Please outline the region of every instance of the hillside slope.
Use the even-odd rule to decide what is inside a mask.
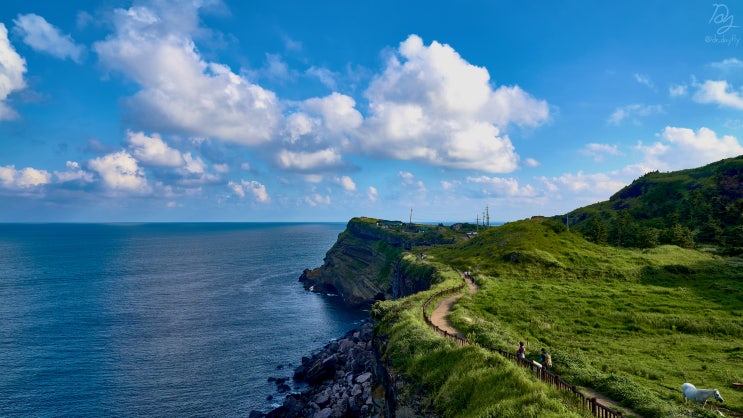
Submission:
[[[599,243],[607,243],[617,246],[647,248],[662,244],[673,244],[689,248],[697,243],[718,245],[729,253],[743,253],[743,156],[723,160],[698,168],[665,173],[655,172],[647,173],[613,195],[609,200],[574,210],[558,218],[593,241]]]

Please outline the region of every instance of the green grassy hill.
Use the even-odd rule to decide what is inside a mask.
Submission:
[[[648,173],[607,200],[554,218],[535,217],[465,235],[472,229],[450,228],[436,246],[422,246],[420,240],[401,256],[409,266],[434,267],[433,289],[397,300],[377,303],[371,313],[380,320],[377,331],[385,338],[383,353],[388,365],[408,383],[400,393],[401,401],[417,399],[418,410],[405,405],[399,416],[504,417],[587,416],[575,406],[572,398],[535,380],[530,374],[493,353],[493,349],[515,351],[519,341],[527,342],[527,357],[537,359],[541,346],[551,350],[555,372],[570,382],[608,396],[632,413],[646,417],[713,417],[713,408],[729,416],[743,417],[743,389],[735,388],[733,382],[743,382],[743,257],[743,155],[695,169],[669,173]],[[460,347],[427,328],[421,310],[424,301],[436,292],[461,283],[457,270],[471,272],[481,289],[458,300],[449,320],[476,345]],[[724,405],[712,401],[706,410],[683,402],[680,386],[687,381],[701,388],[718,388],[725,399]]]
[[[653,172],[646,174],[618,192],[607,201],[584,207],[557,218],[565,222],[594,242],[611,244],[616,246],[649,248],[662,244],[674,244],[689,248],[699,243],[716,245],[727,253],[738,254],[743,253],[743,155],[735,158],[727,159],[698,168],[667,173]]]
[[[553,355],[554,371],[573,384],[594,389],[644,417],[705,417],[713,413],[682,402],[680,384],[691,381],[698,387],[719,388],[727,402],[714,406],[729,416],[743,416],[743,391],[733,388],[731,383],[743,381],[743,260],[668,245],[646,250],[616,248],[594,244],[550,219],[534,218],[491,228],[477,236],[448,246],[416,247],[404,255],[407,263],[435,267],[434,288],[396,301],[385,301],[374,305],[373,315],[380,319],[379,335],[386,335],[384,357],[409,383],[399,396],[423,398],[418,404],[429,405],[430,410],[408,410],[409,416],[441,414],[454,417],[507,416],[583,416],[570,397],[534,380],[527,372],[502,359],[490,349],[515,350],[519,341],[527,341],[528,358],[537,359],[540,347],[547,347]],[[471,271],[480,287],[478,292],[460,299],[451,316],[454,326],[479,345],[460,347],[426,327],[421,312],[422,303],[434,292],[462,283],[455,269]],[[424,260],[414,256],[425,251]]]

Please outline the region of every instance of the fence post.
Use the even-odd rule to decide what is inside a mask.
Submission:
[[[596,399],[597,398],[594,397],[590,398],[591,411],[594,416],[597,416],[597,412]]]

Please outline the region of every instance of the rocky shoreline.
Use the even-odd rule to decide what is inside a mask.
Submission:
[[[293,380],[298,384],[307,384],[306,389],[298,393],[289,393],[281,406],[267,413],[256,411],[250,413],[250,418],[277,418],[300,417],[326,418],[337,417],[378,417],[385,416],[385,386],[382,379],[378,378],[379,364],[373,341],[373,324],[368,321],[361,324],[359,328],[350,331],[341,338],[327,344],[318,352],[308,357],[303,357],[300,365],[294,369]],[[280,393],[289,389],[284,379],[273,379]]]

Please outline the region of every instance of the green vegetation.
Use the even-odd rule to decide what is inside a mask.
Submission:
[[[547,218],[536,218],[493,227],[473,238],[448,247],[426,248],[426,259],[415,263],[427,263],[441,271],[450,271],[452,267],[473,272],[481,290],[460,300],[451,317],[454,326],[484,348],[515,349],[520,340],[527,341],[529,357],[537,360],[542,345],[552,352],[556,373],[572,383],[595,389],[645,417],[705,416],[701,409],[683,404],[679,386],[688,381],[700,387],[716,387],[724,393],[726,414],[743,412],[743,393],[732,388],[731,383],[743,380],[743,274],[738,259],[727,259],[707,253],[668,245],[646,250],[634,250],[595,245]],[[427,291],[396,302],[387,302],[374,308],[391,314],[384,317],[382,332],[391,334],[388,349],[394,364],[429,389],[437,410],[451,411],[447,399],[458,399],[459,384],[449,368],[459,368],[488,376],[506,366],[485,350],[456,347],[426,328],[419,308],[434,291],[459,284],[454,277]],[[457,404],[456,408],[469,411],[445,416],[485,416],[492,404],[520,401],[497,399],[493,392],[498,390],[487,377],[473,386],[492,395],[485,403],[474,406]],[[433,369],[451,356],[458,361],[437,371]],[[528,399],[520,407],[531,408],[536,399]]]
[[[642,248],[651,248],[661,244],[671,244],[689,248],[699,243],[715,245],[722,253],[730,255],[743,254],[743,156],[710,164],[704,167],[668,173],[651,172],[641,177],[612,196],[609,201],[599,203],[575,210],[558,219],[570,222],[572,228],[582,233],[587,239],[600,244],[608,243],[615,246]]]
[[[714,412],[683,402],[680,385],[688,381],[701,388],[718,388],[726,403],[711,402],[727,416],[743,416],[743,390],[734,388],[732,382],[743,382],[743,259],[737,256],[743,253],[743,156],[696,169],[670,173],[649,173],[615,195],[610,200],[576,210],[565,216],[551,218],[537,217],[482,230],[475,236],[470,225],[435,228],[446,245],[421,247],[423,230],[400,222],[395,233],[407,236],[403,264],[412,273],[435,276],[434,288],[396,301],[378,302],[373,308],[380,335],[386,335],[385,360],[414,383],[400,396],[423,397],[431,408],[447,417],[582,416],[569,396],[556,391],[488,349],[515,350],[519,341],[527,341],[527,357],[537,360],[541,346],[551,351],[556,373],[569,382],[600,392],[643,417],[712,417]],[[420,308],[429,296],[460,283],[456,270],[471,272],[481,290],[459,299],[450,318],[455,327],[477,345],[460,347],[426,327]],[[426,253],[422,260],[412,255]],[[427,411],[414,411],[413,415],[422,415]]]
[[[383,355],[395,372],[403,373],[410,382],[400,390],[399,399],[404,404],[406,399],[423,396],[429,400],[423,403],[444,416],[471,417],[583,417],[590,416],[575,408],[570,397],[536,380],[525,370],[500,356],[480,347],[472,345],[462,347],[447,339],[441,338],[426,325],[421,314],[421,307],[427,298],[438,291],[462,284],[459,274],[442,265],[436,265],[439,284],[431,289],[397,301],[378,302],[372,309],[372,316],[381,319],[378,325],[378,332],[388,336]],[[398,411],[398,416],[424,416],[428,411],[404,410]]]

